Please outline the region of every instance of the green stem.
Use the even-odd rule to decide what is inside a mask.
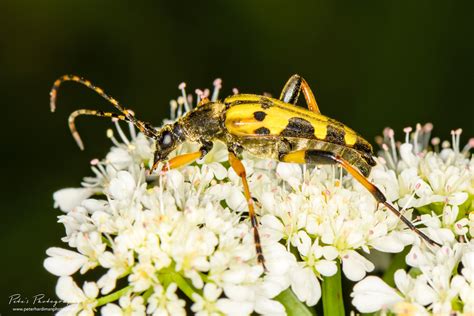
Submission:
[[[170,276],[172,280],[176,283],[179,289],[190,299],[194,302],[195,302],[195,297],[194,299],[193,294],[198,294],[177,271],[172,271]]]
[[[158,273],[158,277],[160,281],[166,289],[169,284],[174,282],[177,286],[187,297],[193,301],[195,301],[195,298],[193,298],[193,294],[201,295],[202,294],[191,286],[181,274],[174,270],[174,267],[169,267],[162,270]]]
[[[307,316],[315,316],[316,312],[308,307],[303,303],[299,301],[295,294],[288,288],[277,296],[274,298],[278,301],[283,305],[284,305],[287,315],[292,316],[300,316],[298,315]]]
[[[345,315],[344,309],[343,296],[341,282],[341,267],[338,263],[338,268],[336,274],[330,277],[323,277],[322,288],[322,293],[324,316],[332,316]]]
[[[112,293],[106,296],[102,297],[97,300],[97,305],[95,306],[101,306],[114,301],[118,299],[132,289],[132,286],[130,285],[122,289]]]
[[[142,295],[143,299],[146,304],[149,298],[153,293],[155,288],[151,287],[149,289],[145,291]]]
[[[401,252],[396,254],[392,257],[391,262],[389,266],[385,272],[384,271],[383,279],[389,286],[393,287],[395,286],[394,277],[395,272],[399,269],[405,269],[406,267],[406,263],[405,259],[410,249],[410,247],[405,247],[405,249]]]

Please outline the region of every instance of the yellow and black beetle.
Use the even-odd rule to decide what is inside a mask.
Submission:
[[[74,119],[80,115],[89,115],[103,117],[109,117],[131,122],[143,133],[156,141],[153,166],[151,172],[155,169],[159,162],[167,160],[168,155],[185,140],[201,144],[199,151],[178,156],[168,160],[167,168],[177,168],[204,156],[211,150],[214,141],[218,140],[226,143],[229,153],[229,162],[236,173],[241,177],[253,230],[258,261],[264,266],[264,260],[258,230],[258,222],[255,214],[254,205],[246,178],[245,168],[238,157],[244,150],[258,157],[302,164],[339,164],[368,190],[378,202],[384,205],[400,218],[409,228],[430,244],[439,245],[418,229],[393,206],[389,203],[381,191],[366,178],[375,164],[371,144],[344,124],[321,114],[314,96],[307,82],[300,75],[293,75],[285,85],[279,99],[253,94],[239,94],[228,97],[221,101],[211,102],[205,97],[197,107],[187,112],[175,122],[164,126],[158,130],[148,123],[136,119],[131,111],[126,109],[101,89],[95,86],[89,81],[74,75],[66,75],[55,81],[50,94],[51,111],[55,110],[57,91],[63,81],[72,81],[80,83],[93,90],[115,106],[122,114],[83,109],[74,111],[69,118],[69,127],[79,147],[83,149],[82,142],[75,128]],[[308,109],[296,105],[301,91],[303,93]]]

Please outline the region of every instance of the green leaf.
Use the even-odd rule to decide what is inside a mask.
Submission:
[[[299,301],[295,294],[289,288],[277,295],[275,299],[284,305],[287,315],[292,316],[300,316],[298,315],[307,316],[315,316],[316,312],[308,307],[303,302]]]

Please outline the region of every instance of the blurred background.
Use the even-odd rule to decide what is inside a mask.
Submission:
[[[58,109],[54,115],[49,112],[49,91],[54,80],[64,74],[77,74],[89,79],[134,111],[139,118],[158,124],[168,115],[170,99],[178,96],[178,83],[187,81],[189,93],[196,88],[211,87],[215,77],[223,78],[223,95],[229,94],[234,86],[242,92],[279,94],[286,80],[294,73],[302,74],[313,88],[323,113],[345,123],[372,141],[387,126],[393,127],[399,139],[403,138],[401,128],[432,121],[435,135],[449,140],[451,129],[463,127],[462,145],[474,134],[473,120],[474,110],[474,9],[467,1],[369,1],[199,1],[192,5],[177,1],[49,1],[1,0],[0,5],[0,90],[2,110],[2,186],[0,243],[2,247],[0,301],[0,314],[11,314],[8,302],[10,294],[18,293],[27,296],[43,293],[53,298],[57,278],[46,272],[42,265],[47,247],[65,245],[59,240],[64,234],[64,227],[56,222],[60,212],[53,208],[52,193],[62,187],[78,187],[83,176],[90,175],[89,160],[104,157],[111,144],[104,133],[111,125],[108,120],[82,117],[77,123],[87,150],[80,152],[67,129],[67,116],[76,108],[114,110],[111,106],[85,87],[71,83],[64,84],[59,92]]]

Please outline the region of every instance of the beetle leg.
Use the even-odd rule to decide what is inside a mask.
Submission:
[[[295,74],[288,80],[284,87],[282,91],[279,99],[284,102],[292,104],[296,104],[298,100],[301,91],[302,91],[306,101],[308,108],[315,113],[320,114],[320,111],[313,93],[311,89],[305,79],[300,76]]]
[[[294,151],[282,156],[279,160],[286,162],[300,163],[329,164],[338,164],[342,167],[349,173],[372,194],[376,201],[384,205],[398,217],[404,223],[413,231],[431,245],[443,246],[434,241],[414,226],[412,222],[405,217],[393,206],[389,203],[383,193],[372,183],[357,169],[344,159],[338,155],[327,151],[317,150],[300,150],[298,151]]]
[[[255,246],[256,248],[257,258],[258,262],[262,264],[264,270],[266,270],[264,257],[263,255],[258,228],[258,223],[255,212],[254,207],[254,202],[251,196],[248,184],[246,177],[246,173],[244,165],[242,163],[233,152],[229,151],[229,162],[233,169],[239,177],[241,177],[244,190],[244,194],[247,201],[251,223],[253,229]]]
[[[179,155],[169,160],[167,164],[163,167],[162,171],[167,171],[173,169],[179,168],[205,156],[213,147],[213,143],[206,141],[202,141],[202,145],[199,151],[196,152]],[[151,173],[155,170],[160,160],[155,160],[154,164],[149,172]]]
[[[88,115],[92,116],[113,118],[124,121],[131,122],[125,115],[110,112],[106,112],[97,110],[84,109],[80,109],[71,113],[68,119],[69,128],[76,142],[82,151],[84,150],[84,146],[80,136],[76,128],[75,123],[75,119],[79,116],[84,115]],[[144,134],[149,137],[153,137],[155,134],[155,130],[152,126],[147,123],[137,120],[140,124],[135,124],[140,131]]]

